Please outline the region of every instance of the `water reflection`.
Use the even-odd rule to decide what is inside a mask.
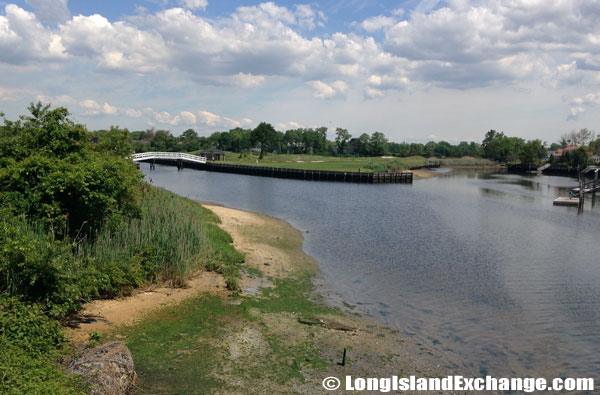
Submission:
[[[305,250],[319,260],[325,282],[340,298],[443,353],[451,360],[460,362],[457,372],[486,372],[498,376],[579,376],[600,374],[600,268],[599,263],[600,210],[587,205],[585,214],[578,216],[572,207],[553,207],[552,199],[577,184],[576,180],[558,177],[510,175],[487,171],[439,171],[439,176],[410,185],[368,185],[284,180],[187,170],[179,172],[174,168],[157,166],[151,173],[154,183],[197,200],[219,202],[231,207],[261,212],[285,219],[305,232]]]

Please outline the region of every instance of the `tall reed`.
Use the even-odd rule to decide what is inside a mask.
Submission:
[[[100,267],[113,264],[129,265],[132,270],[139,270],[144,279],[134,279],[133,282],[148,281],[167,281],[175,285],[181,285],[192,272],[199,269],[218,271],[226,275],[227,284],[232,288],[237,288],[237,279],[239,275],[239,264],[243,259],[243,255],[233,249],[231,236],[217,226],[218,219],[214,214],[197,203],[178,196],[168,191],[145,185],[141,193],[142,216],[138,219],[131,219],[123,223],[114,230],[106,229],[96,234],[90,239],[80,245],[80,254],[86,261],[93,262]]]

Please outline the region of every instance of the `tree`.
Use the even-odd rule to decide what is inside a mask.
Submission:
[[[111,130],[95,132],[95,136],[97,140],[95,147],[96,150],[102,152],[112,153],[120,157],[125,157],[129,155],[133,152],[132,141],[131,135],[127,129],[120,129],[112,125],[110,129]]]
[[[177,141],[175,137],[168,131],[162,130],[158,130],[155,134],[150,144],[154,151],[172,151],[175,149]]]
[[[586,167],[588,163],[588,157],[586,149],[583,147],[581,147],[576,150],[569,151],[563,155],[562,162],[573,168],[582,169]]]
[[[538,164],[546,154],[546,149],[540,140],[536,139],[537,140],[530,140],[522,146],[519,155],[519,159],[522,165],[530,166]]]
[[[506,137],[503,132],[498,133],[494,129],[487,132],[482,144],[484,153],[484,157],[501,162],[507,162],[516,160],[522,147],[524,144],[524,140],[516,137]]]
[[[277,133],[273,126],[269,123],[261,122],[251,133],[251,140],[253,145],[258,144],[260,145],[260,159],[264,158],[266,147],[276,139]]]
[[[370,138],[370,147],[371,153],[370,151],[371,156],[380,156],[385,154],[385,147],[387,143],[387,140],[384,134],[380,132],[374,132]]]
[[[338,154],[344,154],[345,148],[346,150],[347,143],[351,138],[352,137],[349,133],[347,129],[341,128],[336,128],[336,139]]]
[[[369,135],[366,133],[362,133],[359,137],[357,144],[357,150],[358,154],[362,156],[366,156],[370,155],[371,150],[370,146],[371,144]]]
[[[562,135],[561,138],[560,143],[563,148],[567,146],[581,146],[586,145],[592,142],[595,137],[595,132],[591,131],[586,128],[582,128],[577,132],[573,130],[568,133]]]
[[[135,217],[140,214],[135,191],[141,183],[141,176],[132,161],[120,158],[122,146],[115,148],[110,137],[106,139],[108,152],[98,150],[98,146],[90,143],[90,135],[82,125],[76,124],[68,118],[68,111],[64,108],[51,109],[38,103],[29,107],[32,116],[24,116],[17,122],[6,121],[0,129],[0,207],[11,207],[15,213],[45,223],[56,237],[72,236],[87,233],[91,230],[97,230],[119,218],[126,217]],[[115,128],[111,131],[120,139],[124,132]]]

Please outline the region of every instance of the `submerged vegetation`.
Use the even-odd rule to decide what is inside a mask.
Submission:
[[[243,256],[233,248],[231,237],[217,226],[218,218],[198,204],[143,183],[141,174],[131,162],[122,156],[133,150],[127,144],[128,131],[114,128],[100,135],[94,135],[68,118],[68,111],[63,108],[51,109],[38,103],[29,107],[30,114],[14,122],[5,119],[0,129],[0,273],[0,344],[5,351],[0,358],[0,393],[68,393],[83,388],[77,380],[66,377],[57,364],[65,344],[60,323],[79,310],[85,300],[129,294],[135,287],[159,281],[181,286],[192,272],[202,269],[223,273],[229,289],[236,290]]]

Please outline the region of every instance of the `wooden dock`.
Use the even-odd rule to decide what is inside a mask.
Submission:
[[[153,164],[157,164],[175,166],[179,168],[189,168],[208,171],[268,177],[315,181],[347,182],[360,183],[380,184],[401,183],[413,183],[413,172],[381,173],[351,172],[334,171],[310,170],[256,166],[236,165],[222,164],[209,162],[203,163],[163,158],[158,159],[137,160]]]
[[[577,197],[558,197],[553,201],[553,205],[562,206],[578,206],[579,204],[579,198]]]

